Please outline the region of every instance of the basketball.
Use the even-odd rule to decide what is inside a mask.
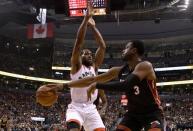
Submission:
[[[53,90],[49,90],[49,88],[45,85],[40,87],[39,87],[36,93],[36,102],[42,105],[43,106],[51,106],[56,102],[58,97],[57,92]]]

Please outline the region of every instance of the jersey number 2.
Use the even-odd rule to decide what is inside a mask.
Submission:
[[[139,95],[140,91],[138,86],[134,86],[134,93],[135,95]]]

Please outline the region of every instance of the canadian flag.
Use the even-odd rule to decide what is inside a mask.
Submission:
[[[27,35],[28,39],[37,38],[48,38],[46,37],[50,38],[53,37],[53,23],[47,23],[45,24],[29,24],[27,28]]]

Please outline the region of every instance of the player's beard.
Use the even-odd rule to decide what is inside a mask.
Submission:
[[[132,59],[134,55],[135,54],[127,53],[124,55],[122,55],[122,59],[124,62],[128,62],[127,61]]]
[[[122,60],[125,62],[127,62],[129,57],[128,55],[124,55],[123,57],[122,55]]]
[[[86,66],[87,67],[92,66],[92,62],[87,60],[84,60],[83,58],[82,63],[82,64]]]

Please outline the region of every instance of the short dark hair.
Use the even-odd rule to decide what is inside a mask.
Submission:
[[[132,40],[131,43],[132,43],[132,47],[136,48],[137,50],[137,52],[139,56],[143,56],[145,50],[144,47],[144,42],[139,40]]]

